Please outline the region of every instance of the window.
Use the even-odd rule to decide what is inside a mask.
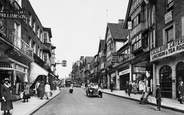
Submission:
[[[33,50],[36,55],[36,44],[33,40]]]
[[[150,32],[150,49],[156,48],[155,47],[155,28],[154,30]]]
[[[155,10],[155,5],[153,5],[151,15],[151,24],[155,24],[156,20],[155,22],[155,15],[156,17]]]
[[[175,23],[171,24],[173,25],[170,25],[163,29],[163,44],[165,44],[174,40],[175,40]]]
[[[21,25],[16,23],[14,23],[14,45],[20,49],[21,49],[22,45],[21,47]]]
[[[47,62],[47,55],[48,54],[44,53],[44,61]]]
[[[30,36],[29,37],[29,46],[32,47],[32,43],[31,45],[32,41],[32,40]]]
[[[37,56],[40,57],[40,49],[38,45],[37,50]]]
[[[32,16],[30,12],[29,15],[29,26],[32,27]]]
[[[40,40],[40,28],[38,27],[37,32],[37,36]]]
[[[140,48],[141,46],[142,48],[142,45],[141,34],[140,34],[134,38],[133,38],[132,42],[133,40],[132,45],[133,51],[134,51]]]
[[[166,11],[168,12],[173,10],[174,9],[173,5],[174,6],[173,4],[173,0],[167,0],[166,3]]]
[[[44,43],[47,43],[47,33],[44,33],[43,38],[44,36]]]
[[[173,40],[173,27],[169,27],[171,28],[166,29],[166,36],[167,42],[169,42]]]
[[[33,21],[33,30],[36,34],[36,23],[37,22]]]

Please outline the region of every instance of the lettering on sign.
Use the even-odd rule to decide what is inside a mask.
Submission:
[[[180,53],[184,51],[184,37],[177,39],[162,46],[152,50],[150,53],[150,61],[153,61],[164,58],[165,57],[166,57],[176,54]]]

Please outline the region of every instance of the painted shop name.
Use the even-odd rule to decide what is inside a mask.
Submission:
[[[184,37],[177,39],[162,46],[152,50],[150,53],[150,61],[153,61],[164,58],[165,57],[167,57],[175,54],[180,53],[184,51]]]
[[[0,12],[0,18],[4,18],[17,19],[21,19],[26,20],[27,18],[25,14],[15,13],[8,13]]]

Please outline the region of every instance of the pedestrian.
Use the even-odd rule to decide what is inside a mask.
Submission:
[[[13,109],[13,103],[11,99],[11,89],[12,91],[9,78],[5,78],[3,81],[4,83],[1,87],[2,102],[1,103],[1,110],[5,112],[3,113],[6,115],[7,114],[11,115],[10,110]]]
[[[45,93],[47,100],[48,100],[51,93],[51,89],[49,83],[47,82],[45,86]]]
[[[136,82],[133,82],[132,85],[133,92],[136,96],[137,92],[137,86]]]
[[[30,88],[28,82],[25,82],[24,85],[23,100],[23,102],[27,102],[26,101],[28,102],[28,100],[30,97],[30,93],[29,92]]]
[[[180,104],[183,104],[182,100],[183,102],[184,92],[184,88],[183,81],[180,81],[180,83],[177,89],[178,91],[179,97],[178,102],[179,100]]]
[[[37,81],[35,85],[35,94],[39,97],[40,97],[40,93],[39,89],[40,81]]]
[[[111,81],[110,86],[111,92],[113,92],[114,85],[113,81]]]
[[[125,88],[125,92],[127,95],[128,91],[129,81],[126,81]]]
[[[156,94],[155,98],[156,98],[157,109],[155,110],[159,111],[162,109],[160,109],[161,107],[161,96],[162,98],[161,91],[160,84],[157,84],[156,87],[157,87],[156,90]]]
[[[128,87],[128,94],[129,98],[132,91],[132,84],[130,80]]]
[[[43,99],[44,95],[44,82],[42,80],[41,82],[38,88],[39,88],[39,93],[40,99]]]

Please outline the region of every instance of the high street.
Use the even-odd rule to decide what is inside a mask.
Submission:
[[[156,107],[151,105],[142,105],[137,102],[138,101],[133,101],[131,100],[105,94],[104,93],[103,98],[95,97],[87,97],[85,93],[85,90],[81,88],[76,88],[75,87],[73,95],[68,92],[69,88],[63,88],[60,94],[48,103],[33,114],[34,115],[82,115],[95,115],[93,114],[102,115],[135,115],[133,114],[140,115],[156,115],[154,114],[161,115],[182,115],[183,113],[176,112],[168,109],[163,109],[160,111],[155,111]]]

